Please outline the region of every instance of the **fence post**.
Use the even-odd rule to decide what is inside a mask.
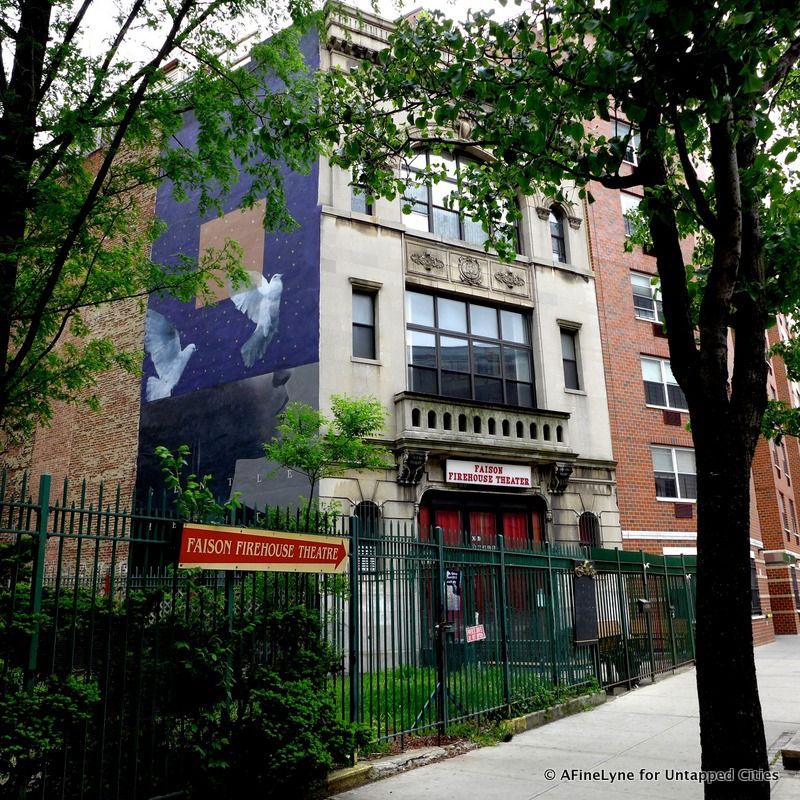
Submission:
[[[554,586],[552,567],[552,560],[550,547],[550,543],[548,540],[545,544],[547,556],[549,599],[549,606],[548,621],[550,638],[551,666],[551,672],[554,686],[560,685],[560,673],[557,662],[556,633],[556,625],[555,610],[556,596]]]
[[[441,527],[435,526],[434,531],[437,547],[437,574],[435,600],[437,619],[435,627],[436,660],[437,674],[437,728],[440,734],[446,734],[448,727],[447,651],[446,643],[449,626],[447,616],[446,591],[446,577],[444,547],[444,534]]]
[[[511,705],[510,676],[508,629],[508,608],[507,591],[504,535],[497,534],[497,542],[499,550],[500,564],[500,592],[501,614],[500,618],[501,628],[501,643],[503,663],[503,683],[504,701],[509,710]]]
[[[32,693],[35,682],[35,676],[37,665],[40,626],[39,619],[42,603],[42,597],[48,526],[51,479],[50,474],[42,474],[40,478],[37,507],[37,539],[32,566],[31,587],[31,609],[33,621],[29,647],[29,653],[26,680],[26,690]]]
[[[689,581],[690,577],[686,570],[684,555],[681,552],[681,562],[683,583],[686,596],[687,610],[687,632],[691,649],[692,660],[696,659],[695,642],[694,619],[695,609],[689,587]]]
[[[651,610],[648,583],[648,577],[647,572],[649,565],[645,560],[645,554],[643,550],[640,550],[642,564],[644,597],[647,602],[647,606],[645,611],[646,627],[647,631],[650,655],[650,666],[651,672],[650,674],[651,682],[655,682],[655,662],[653,644]]]
[[[233,672],[233,653],[232,649],[234,625],[235,597],[235,573],[227,569],[224,573],[224,598],[226,622],[227,650],[225,671],[226,691],[226,700],[225,711],[229,718],[232,704]]]
[[[677,650],[674,626],[674,609],[672,603],[669,584],[669,566],[667,560],[668,556],[664,556],[664,575],[667,609],[667,617],[670,634],[673,672],[677,663]]]
[[[351,723],[361,722],[360,707],[360,604],[360,589],[358,572],[359,522],[358,517],[352,516],[350,520],[350,551],[349,572],[350,594],[348,621],[349,673],[349,713]]]
[[[626,603],[627,591],[627,586],[623,580],[621,568],[620,552],[618,548],[616,551],[617,573],[617,585],[618,603],[621,625],[622,642],[625,661],[625,676],[628,690],[632,688],[630,645],[630,629],[628,623],[628,618],[630,603]],[[638,664],[637,667],[637,675],[634,677],[638,678]]]

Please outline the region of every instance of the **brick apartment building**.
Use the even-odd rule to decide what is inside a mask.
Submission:
[[[618,496],[623,548],[671,555],[696,554],[696,468],[686,400],[670,369],[668,343],[662,323],[655,259],[648,248],[623,246],[633,227],[626,215],[637,208],[642,196],[634,191],[616,191],[594,184],[590,187],[595,200],[587,212],[589,243],[596,278],[604,362],[614,453],[617,462]],[[754,640],[760,644],[771,640],[776,632],[797,632],[797,613],[789,591],[791,578],[798,571],[785,562],[794,560],[799,540],[793,516],[794,502],[786,471],[770,464],[770,445],[760,442],[751,483],[751,542]],[[595,121],[599,132],[609,136],[631,130],[623,120]],[[624,159],[632,170],[637,158],[635,131]],[[796,440],[776,449],[800,458]],[[783,495],[788,506],[783,518],[779,516],[778,503]],[[784,370],[782,399],[790,400]],[[770,382],[782,382],[774,377],[784,366],[775,364]],[[780,624],[774,612],[782,608]]]
[[[754,481],[756,508],[761,527],[766,576],[775,632],[779,634],[800,634],[800,587],[798,583],[798,560],[800,556],[800,530],[798,526],[795,481],[800,479],[800,444],[796,438],[785,438],[779,443],[760,440],[755,454],[752,473]],[[800,407],[800,386],[788,379],[785,366],[779,355],[769,358],[768,397],[795,408]],[[770,347],[789,336],[789,320],[779,314],[775,326],[766,333],[766,348]]]

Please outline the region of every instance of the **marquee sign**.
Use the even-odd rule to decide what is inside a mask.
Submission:
[[[462,483],[479,485],[528,488],[532,487],[532,471],[530,467],[516,464],[505,464],[448,459],[446,463],[446,470],[445,479],[447,483]]]
[[[241,570],[319,573],[343,573],[346,568],[346,558],[349,553],[349,540],[343,537],[299,534],[187,523],[183,525],[178,568],[199,568],[219,570]]]

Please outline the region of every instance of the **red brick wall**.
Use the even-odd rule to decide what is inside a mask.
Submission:
[[[667,339],[655,334],[653,322],[635,318],[630,277],[632,271],[652,275],[656,272],[655,259],[636,247],[632,253],[624,252],[625,237],[619,192],[592,183],[590,188],[595,200],[588,208],[587,215],[590,250],[596,275],[598,302],[614,456],[618,463],[617,476],[622,530],[696,531],[696,517],[678,519],[675,515],[675,503],[656,499],[650,445],[655,444],[669,446],[692,447],[691,435],[684,429],[689,415],[682,413],[680,426],[664,425],[662,410],[646,407],[640,360],[642,355],[669,358]],[[626,543],[625,548],[639,549],[639,543]],[[611,133],[611,123],[607,123],[606,135]],[[653,544],[649,542],[645,549],[652,551]]]

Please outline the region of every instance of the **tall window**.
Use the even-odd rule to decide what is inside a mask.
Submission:
[[[762,610],[760,592],[758,581],[757,567],[754,559],[751,559],[751,615],[762,615]]]
[[[353,356],[358,358],[375,359],[377,355],[375,321],[375,293],[354,289],[352,299],[352,350]]]
[[[406,189],[403,199],[404,205],[410,206],[409,212],[405,217],[405,224],[411,228],[436,233],[446,238],[464,241],[476,245],[483,245],[489,238],[481,223],[465,213],[459,211],[458,196],[458,174],[471,163],[479,163],[459,153],[436,155],[428,151],[419,153],[410,163],[406,172]],[[445,175],[440,181],[429,186],[423,185],[421,174],[425,169],[432,169]],[[514,244],[518,250],[518,236]]]
[[[551,238],[553,261],[559,263],[567,263],[567,255],[566,240],[564,224],[564,215],[561,209],[557,206],[552,206],[550,209],[549,221]]]
[[[631,273],[631,280],[635,317],[655,321],[663,321],[662,305],[658,286],[649,275],[638,273]]]
[[[796,609],[800,609],[800,586],[798,585],[797,568],[790,568],[790,572],[792,583]]]
[[[657,498],[667,499],[697,499],[697,485],[695,453],[690,449],[653,446],[651,449]]]
[[[620,195],[625,235],[632,236],[636,226],[635,220],[635,216],[641,202],[641,198],[621,191]]]
[[[566,389],[570,389],[577,390],[581,389],[578,360],[577,347],[577,330],[571,329],[561,328],[561,336],[562,358],[565,386]]]
[[[382,517],[380,507],[372,501],[362,501],[354,508],[353,515],[358,520],[359,532],[359,546],[358,550],[359,570],[362,574],[375,574],[381,572],[383,567],[381,556]]]
[[[673,376],[669,360],[641,357],[641,365],[644,385],[646,405],[678,410],[688,410],[688,405],[684,393]]]
[[[639,133],[628,124],[619,120],[614,120],[614,137],[618,139],[622,140],[624,148],[623,161],[636,165],[638,161],[638,153],[640,141]]]
[[[477,303],[410,291],[406,293],[408,327],[407,332],[407,357],[410,390],[423,393],[530,407],[534,406],[534,387],[528,317],[518,312]]]
[[[596,514],[589,512],[583,512],[579,518],[579,529],[580,543],[582,546],[595,547],[599,546],[599,520]]]

